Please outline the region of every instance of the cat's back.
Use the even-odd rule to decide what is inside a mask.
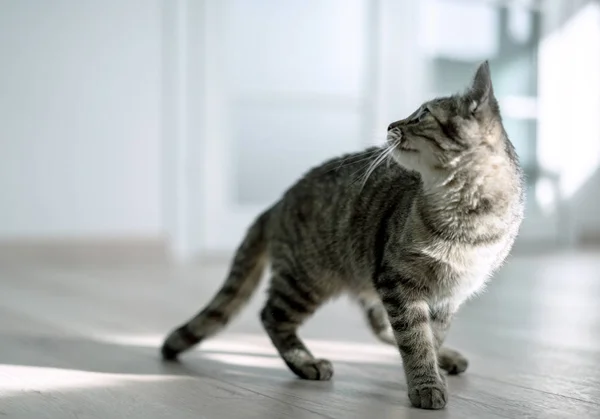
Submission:
[[[296,215],[303,219],[312,218],[318,221],[330,216],[334,222],[356,210],[361,211],[361,207],[367,204],[374,215],[383,207],[394,201],[392,198],[412,193],[419,188],[420,180],[419,175],[405,169],[388,159],[379,159],[385,150],[378,147],[372,147],[362,151],[345,154],[328,160],[310,169],[287,189],[278,203],[280,212],[285,212],[287,216]]]
[[[369,252],[369,248],[373,246],[378,231],[387,214],[397,210],[406,214],[420,184],[419,175],[404,169],[392,161],[382,161],[378,166],[373,166],[384,149],[373,147],[360,152],[343,155],[329,160],[309,170],[286,191],[275,207],[271,219],[270,239],[274,243],[283,243],[301,254],[310,253],[313,261],[326,256],[332,260],[340,261],[346,258],[349,251],[358,254]],[[372,166],[375,170],[369,171]]]
[[[386,183],[394,183],[394,187],[399,190],[415,188],[419,183],[419,177],[416,173],[408,171],[390,160],[382,158],[385,150],[379,147],[371,147],[359,152],[349,153],[332,158],[310,169],[292,185],[284,194],[284,198],[298,194],[310,194],[315,195],[326,193],[328,199],[338,195],[348,198],[359,195],[381,186]]]

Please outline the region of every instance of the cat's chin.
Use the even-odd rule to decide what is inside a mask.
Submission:
[[[413,151],[412,152],[406,151],[400,149],[396,149],[392,154],[392,158],[394,162],[403,168],[409,171],[413,171],[419,173],[420,171],[418,167],[418,156],[417,152]]]

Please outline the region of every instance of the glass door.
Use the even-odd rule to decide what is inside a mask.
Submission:
[[[207,60],[217,60],[208,79],[213,91],[208,120],[212,127],[206,158],[210,166],[205,187],[207,191],[205,235],[207,248],[229,250],[236,246],[253,218],[277,200],[285,190],[312,166],[341,153],[362,148],[368,141],[369,122],[364,111],[369,92],[367,88],[369,43],[368,0],[224,0],[209,2],[209,16],[214,30]]]

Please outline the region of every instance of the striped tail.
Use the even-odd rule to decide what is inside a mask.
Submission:
[[[208,305],[189,321],[171,332],[164,342],[161,351],[163,358],[167,360],[174,360],[182,352],[191,348],[203,340],[217,333],[224,328],[249,300],[258,286],[267,261],[266,248],[267,248],[266,227],[271,211],[270,209],[261,215],[249,229],[244,240],[237,250],[226,281]]]

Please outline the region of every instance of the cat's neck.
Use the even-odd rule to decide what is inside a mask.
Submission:
[[[506,210],[518,197],[520,190],[520,179],[513,163],[503,155],[490,155],[483,158],[474,158],[460,163],[450,170],[438,173],[423,180],[423,186],[418,204],[431,213],[446,214],[450,212],[457,212],[474,215]]]

